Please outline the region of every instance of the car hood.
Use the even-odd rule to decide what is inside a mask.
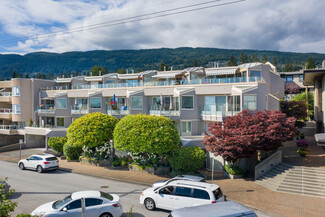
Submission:
[[[143,193],[153,193],[155,189],[157,189],[159,186],[155,187],[151,187],[144,190]]]
[[[33,215],[37,215],[41,213],[48,213],[54,212],[58,211],[55,209],[54,210],[52,206],[55,201],[51,201],[53,202],[46,203],[36,208],[31,214]]]
[[[153,183],[152,187],[156,187],[155,188],[163,186],[165,184],[166,180],[162,180],[158,181],[154,183]]]

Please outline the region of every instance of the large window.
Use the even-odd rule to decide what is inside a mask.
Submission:
[[[244,95],[244,99],[243,108],[246,109],[252,110],[256,110],[256,95]]]
[[[293,82],[293,76],[292,75],[289,75],[285,76],[285,82]]]
[[[231,112],[236,112],[240,111],[240,96],[228,96],[228,111]]]
[[[191,190],[192,190],[191,188],[183,187],[176,187],[175,195],[179,196],[190,197],[191,195]]]
[[[261,71],[259,71],[251,70],[250,72],[250,76],[253,82],[254,81],[260,81],[261,79]]]
[[[182,96],[182,109],[193,109],[194,107],[194,97],[192,96]]]
[[[90,101],[90,105],[91,103],[90,107],[93,108],[101,108],[102,99],[99,97],[97,98],[91,98]]]
[[[303,82],[303,75],[299,75],[299,82]]]
[[[12,107],[12,113],[15,114],[20,114],[21,112],[21,108],[20,104],[13,104]]]
[[[57,98],[56,101],[56,109],[66,109],[67,107],[67,99],[63,98]]]
[[[143,108],[143,98],[141,97],[131,97],[131,105],[132,109],[137,109],[139,110]]]
[[[57,127],[64,127],[64,118],[63,117],[59,117],[58,119],[57,117]]]
[[[226,111],[226,96],[216,96],[216,111]]]
[[[75,101],[74,109],[77,110],[87,110],[88,108],[88,99],[86,98],[76,98]]]
[[[12,96],[20,96],[20,87],[18,86],[14,86],[16,87],[12,87]]]
[[[191,122],[189,121],[182,121],[182,134],[183,136],[190,135],[191,135]]]

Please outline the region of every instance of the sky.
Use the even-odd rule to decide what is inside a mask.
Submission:
[[[216,1],[208,0],[56,0],[0,0],[0,54],[14,53],[23,54],[41,51],[61,53],[71,51],[134,49],[193,47],[205,47],[235,49],[250,49],[299,52],[305,53],[310,52],[325,53],[325,1],[317,0],[223,0]],[[166,16],[172,13],[178,14]]]

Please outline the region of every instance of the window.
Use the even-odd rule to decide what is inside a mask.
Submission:
[[[183,121],[182,124],[182,135],[191,135],[191,122],[189,121]]]
[[[286,76],[285,77],[285,82],[292,82],[293,80],[293,76],[292,75],[288,75]]]
[[[251,70],[250,72],[250,76],[252,79],[252,81],[260,81],[261,79],[261,71],[257,71]]]
[[[75,101],[75,105],[73,107],[74,110],[87,110],[88,108],[88,99],[86,98],[76,98]]]
[[[240,111],[240,96],[228,96],[228,110],[229,112]]]
[[[101,98],[91,98],[90,101],[90,105],[91,103],[90,107],[93,108],[101,108],[101,104],[102,102]]]
[[[85,201],[85,206],[87,207],[100,205],[104,202],[100,199],[92,198],[86,198]]]
[[[13,104],[12,107],[12,113],[15,114],[20,114],[21,112],[21,108],[20,104]]]
[[[132,109],[142,109],[143,107],[143,98],[141,97],[131,97],[131,105]]]
[[[205,96],[205,100],[204,109],[206,111],[216,111],[215,99],[217,99],[213,96]]]
[[[210,198],[209,193],[204,190],[196,189],[194,189],[193,192],[193,197],[199,199],[205,199],[210,200]]]
[[[252,110],[256,110],[256,95],[244,95],[244,99],[243,108],[246,109]]]
[[[216,200],[217,200],[223,196],[223,194],[220,188],[219,188],[214,191],[213,192],[214,195]]]
[[[216,111],[226,111],[226,96],[216,96]]]
[[[175,195],[187,197],[190,197],[191,195],[191,190],[192,190],[191,188],[181,187],[176,187]]]
[[[18,86],[14,87],[12,87],[12,96],[20,96],[20,87]]]
[[[159,194],[166,194],[170,195],[173,194],[174,188],[173,186],[168,186],[159,190]]]
[[[299,82],[303,82],[303,75],[299,75]]]
[[[67,107],[67,99],[63,98],[59,98],[57,99],[56,100],[56,109],[66,109]]]
[[[81,200],[79,199],[77,200],[72,202],[66,206],[67,210],[69,210],[81,208]]]
[[[102,197],[103,197],[111,201],[113,200],[113,196],[109,194],[104,192],[100,192],[101,196]]]
[[[64,127],[64,118],[57,118],[57,127]]]
[[[194,107],[194,97],[192,96],[182,96],[182,109],[193,109]]]

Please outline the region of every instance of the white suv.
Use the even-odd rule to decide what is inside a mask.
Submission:
[[[224,197],[222,191],[218,185],[201,182],[197,182],[182,180],[177,180],[168,183],[168,184],[157,188],[153,187],[147,189],[143,191],[140,197],[140,203],[145,205],[148,210],[152,210],[156,208],[159,208],[168,210],[172,210],[186,207],[195,206],[214,203],[224,201]]]
[[[37,170],[37,172],[41,173],[46,170],[55,170],[59,168],[59,161],[54,155],[48,154],[46,155],[33,155],[29,157],[26,159],[20,160],[18,163],[19,168],[22,170],[26,168],[26,169],[30,169]]]

